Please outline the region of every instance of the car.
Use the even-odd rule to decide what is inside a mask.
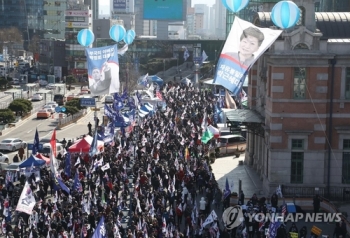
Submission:
[[[114,101],[114,100],[113,96],[109,95],[105,96],[105,103],[113,103]]]
[[[32,101],[39,101],[43,100],[43,98],[42,94],[36,93],[38,94],[34,94],[32,97]]]
[[[46,119],[50,117],[52,113],[47,109],[42,109],[38,111],[37,114],[37,119],[41,119],[42,118]]]
[[[47,101],[46,105],[54,105],[54,107],[58,107],[58,104],[56,102],[52,101],[48,102]]]
[[[51,83],[47,85],[46,88],[46,89],[51,90],[56,88],[54,84]]]
[[[246,144],[246,138],[240,135],[234,135],[230,134],[232,135],[220,135],[220,137],[218,139],[217,147],[235,146],[242,146]]]
[[[3,163],[9,163],[9,159],[7,155],[0,152],[0,162]]]
[[[89,94],[90,92],[89,87],[87,86],[82,86],[81,90],[81,94]]]
[[[46,105],[41,109],[44,109],[48,111],[52,114],[55,112],[55,107],[54,109],[53,105]]]
[[[42,86],[43,87],[48,85],[48,82],[45,80],[39,80],[39,82],[38,82],[40,86]]]
[[[9,138],[2,140],[0,143],[0,150],[3,151],[15,151],[22,147],[25,148],[27,147],[27,143],[24,141],[18,138]]]
[[[20,80],[17,78],[13,78],[11,82],[10,80],[10,84],[13,85],[19,85],[20,84]]]

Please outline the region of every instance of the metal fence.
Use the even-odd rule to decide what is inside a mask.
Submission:
[[[72,122],[76,121],[86,114],[86,110],[81,110],[80,112],[76,113],[65,118],[59,118],[58,121],[58,125],[59,127],[67,124],[71,122]]]
[[[328,199],[336,201],[346,201],[350,200],[350,186],[348,187],[331,187],[328,195],[328,189],[325,187],[300,187],[286,186],[282,186],[282,192],[284,197],[306,198],[308,198],[312,197],[317,194]]]

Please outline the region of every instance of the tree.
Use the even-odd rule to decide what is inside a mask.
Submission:
[[[66,84],[70,85],[77,82],[77,79],[73,76],[75,75],[68,75],[66,78]]]
[[[27,108],[29,107],[24,103],[20,101],[16,100],[12,101],[8,107],[8,109],[9,109],[14,112],[17,114],[15,115],[21,115],[22,117],[23,113],[25,113],[31,111]]]
[[[15,121],[15,117],[13,112],[9,109],[0,109],[0,122],[4,124],[11,123]]]
[[[73,98],[73,99],[65,103],[67,104],[64,106],[69,107],[74,107],[78,109],[79,110],[85,109],[87,107],[82,107],[80,104],[80,99],[78,98]]]
[[[65,108],[66,108],[65,114],[70,115],[72,115],[80,111],[79,110],[79,109],[75,107],[71,106],[67,106],[66,104]]]
[[[9,82],[7,82],[9,81],[5,79],[7,78],[1,77],[0,78],[0,88],[8,89],[7,88],[7,86]]]
[[[21,99],[15,99],[15,101],[18,101],[25,104],[27,106],[28,110],[27,112],[31,111],[33,109],[32,102],[26,99],[19,98]]]
[[[9,43],[18,43],[23,41],[22,34],[20,30],[18,28],[14,27],[9,27],[11,28],[4,28],[0,29],[0,51],[2,52],[4,45],[8,46]],[[11,49],[9,50],[9,54],[14,54],[14,52],[11,52]],[[11,44],[10,47],[11,48]]]

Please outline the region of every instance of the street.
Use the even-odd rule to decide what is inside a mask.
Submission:
[[[36,113],[27,119],[21,124],[13,128],[3,131],[3,135],[0,136],[0,141],[1,141],[7,138],[19,138],[29,143],[33,143],[34,139],[35,131],[37,128],[39,135],[39,140],[43,138],[51,138],[54,129],[56,128],[58,119],[58,114],[54,113],[54,118],[44,119],[36,119]],[[87,124],[90,122],[94,125],[94,111],[91,110],[89,113],[75,123],[73,123],[61,129],[56,131],[56,138],[59,140],[63,140],[64,137],[67,140],[76,140],[80,136],[88,132]],[[97,116],[102,124],[103,109],[104,103],[101,101],[97,101],[96,106],[101,111],[97,111]],[[12,163],[14,155],[18,152],[5,152],[9,158],[9,162]],[[37,103],[41,102],[33,102],[33,108]],[[28,151],[29,156],[31,151]]]

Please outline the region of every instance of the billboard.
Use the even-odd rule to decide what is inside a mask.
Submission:
[[[113,0],[113,11],[117,11],[124,10],[125,12],[126,8],[126,0]]]
[[[88,68],[89,86],[91,94],[95,96],[114,93],[119,91],[120,84],[119,79],[119,68],[118,53],[117,45],[112,45],[114,46],[110,46],[95,48],[85,48],[87,58]]]
[[[162,1],[148,0],[144,0],[143,13],[143,18],[146,20],[163,20],[180,21],[184,20],[185,16],[184,11],[184,0],[170,0]]]

